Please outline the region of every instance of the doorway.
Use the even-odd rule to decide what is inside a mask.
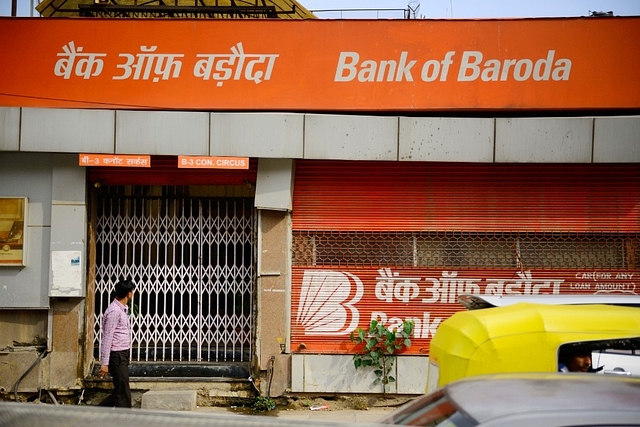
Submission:
[[[118,280],[128,278],[137,285],[130,308],[132,331],[131,362],[181,363],[250,362],[254,318],[255,248],[255,228],[254,199],[250,197],[237,197],[225,186],[103,186],[97,190],[95,264],[94,357],[99,357],[102,314],[113,299],[113,287]]]

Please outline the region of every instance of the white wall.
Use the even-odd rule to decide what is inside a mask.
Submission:
[[[301,393],[319,393],[323,392],[344,393],[382,393],[381,385],[372,385],[376,377],[372,369],[366,368],[355,369],[352,355],[344,355],[292,354],[292,382],[291,391]],[[398,356],[391,374],[397,380],[389,385],[386,393],[395,394],[423,394],[426,388],[428,361],[428,356]]]

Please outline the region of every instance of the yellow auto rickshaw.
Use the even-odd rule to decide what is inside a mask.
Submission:
[[[430,356],[426,392],[431,392],[437,388],[461,378],[476,375],[509,372],[558,372],[558,358],[561,347],[573,345],[588,346],[593,350],[616,350],[640,356],[640,308],[636,307],[595,304],[573,305],[520,302],[512,305],[457,312],[439,326],[430,344]]]

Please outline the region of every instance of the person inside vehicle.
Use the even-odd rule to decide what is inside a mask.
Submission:
[[[595,369],[592,366],[591,349],[578,347],[576,348],[560,348],[558,371],[561,372],[597,372],[603,368]]]

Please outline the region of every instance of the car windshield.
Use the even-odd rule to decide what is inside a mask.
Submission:
[[[402,408],[395,412],[388,418],[382,421],[383,423],[401,425],[425,426],[430,427],[472,427],[478,424],[476,421],[458,410],[448,398],[444,392],[441,390],[426,396],[421,397],[406,405]]]

